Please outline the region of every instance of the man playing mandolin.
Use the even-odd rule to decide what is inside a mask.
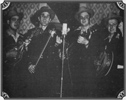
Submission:
[[[15,80],[14,81],[15,74],[14,76],[15,70],[14,65],[15,65],[18,55],[18,45],[19,47],[22,43],[23,39],[23,34],[22,36],[19,32],[20,22],[22,19],[24,15],[23,14],[23,13],[16,12],[18,11],[14,8],[15,9],[10,10],[5,17],[7,19],[3,20],[7,23],[4,23],[3,32],[3,80],[4,86],[3,91],[8,93],[8,94],[12,94],[14,95],[13,91],[14,89],[14,82]],[[11,96],[13,95],[9,95]]]
[[[73,89],[73,95],[76,97],[80,97],[78,96],[85,97],[94,97],[96,92],[95,90],[96,86],[95,81],[95,68],[93,63],[94,59],[95,55],[96,56],[100,46],[101,37],[100,32],[100,26],[96,24],[93,25],[90,21],[90,20],[94,15],[95,12],[93,10],[83,6],[81,7],[80,7],[78,11],[75,16],[75,17],[80,24],[78,28],[72,31],[68,38],[70,46],[69,51],[69,64],[72,71]]]
[[[3,38],[3,47],[5,55],[5,58],[7,58],[5,61],[6,63],[8,58],[12,59],[15,58],[16,58],[17,54],[17,50],[16,52],[17,47],[21,45],[23,40],[23,36],[20,32],[19,34],[20,21],[21,21],[23,17],[23,13],[18,13],[16,9],[14,7],[14,10],[9,11],[9,14],[8,12],[6,19],[7,17],[6,22],[6,26],[4,26],[4,30],[2,31],[4,31]]]

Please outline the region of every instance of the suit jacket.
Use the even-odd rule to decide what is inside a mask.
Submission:
[[[52,25],[48,25],[46,29],[43,31],[42,29],[38,28],[36,30],[36,28],[29,30],[27,34],[34,34],[33,39],[32,37],[31,42],[28,46],[28,53],[27,51],[29,62],[31,62],[33,64],[35,64],[40,55],[48,40],[50,36],[50,35],[49,31],[53,29],[54,28],[56,27]],[[59,34],[57,30],[55,35],[54,33],[54,37],[51,37],[44,51],[42,56],[44,57],[41,59],[45,60],[43,59],[48,59],[51,54],[51,57],[56,57],[54,56],[59,54],[57,53],[56,53],[58,49],[59,45],[58,47],[54,45],[56,45],[56,36],[59,36],[60,32]]]
[[[83,57],[95,56],[96,55],[98,51],[100,46],[101,46],[101,42],[103,37],[102,38],[102,33],[100,32],[102,32],[100,28],[96,23],[95,25],[94,25],[87,30],[87,34],[85,31],[82,35],[80,34],[81,30],[77,30],[71,31],[72,32],[68,34],[67,40],[69,43],[70,47],[69,51],[70,49],[70,52],[74,52],[74,53],[71,54],[78,54],[76,53],[75,52],[78,52],[80,57],[82,56]],[[87,47],[83,44],[77,43],[77,41],[79,36],[85,37],[89,42],[88,47]],[[72,49],[73,48],[75,49]]]

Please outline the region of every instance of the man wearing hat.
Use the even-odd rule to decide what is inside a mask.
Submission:
[[[21,41],[19,40],[23,39],[23,34],[22,36],[19,32],[20,22],[21,21],[23,17],[23,13],[18,13],[16,9],[12,9],[14,10],[9,11],[6,18],[6,26],[2,27],[4,28],[3,31],[4,32],[3,37],[3,43],[4,49],[10,48],[9,47],[10,45],[13,46],[11,45],[16,46],[19,42],[19,45]],[[7,57],[12,56],[16,56],[16,53],[9,51],[10,52],[6,52],[6,55]]]
[[[25,34],[28,35],[28,39],[30,40],[30,44],[28,46],[28,50],[25,56],[24,60],[22,60],[22,64],[19,64],[20,67],[21,65],[24,69],[22,73],[25,73],[26,71],[26,74],[24,74],[23,80],[26,82],[27,86],[26,91],[23,93],[27,96],[25,97],[59,97],[60,87],[60,69],[59,65],[61,64],[61,60],[59,56],[60,51],[60,45],[62,41],[61,41],[60,37],[61,31],[59,30],[57,30],[56,26],[52,23],[51,22],[54,18],[55,14],[49,7],[45,6],[44,6],[38,10],[32,17],[31,15],[31,21],[33,25],[34,23],[35,28],[29,30],[28,33]]]
[[[20,26],[20,21],[21,21],[23,17],[23,13],[18,13],[16,9],[15,8],[11,10],[7,13],[7,15],[2,19],[6,18],[6,23],[4,23],[3,30],[3,91],[7,93],[10,97],[13,96],[14,96],[14,91],[13,91],[15,87],[15,86],[14,82],[16,81],[14,77],[15,77],[15,72],[14,63],[15,63],[17,58],[16,58],[18,55],[17,47],[22,44],[23,39],[23,35],[20,34],[18,30]]]
[[[102,42],[101,41],[102,45],[100,48],[104,51],[108,54],[106,55],[110,55],[110,59],[111,65],[109,70],[110,70],[107,76],[109,77],[105,77],[100,80],[99,81],[98,89],[99,91],[96,92],[98,92],[102,95],[101,96],[105,94],[106,92],[106,95],[111,95],[109,96],[114,97],[117,95],[117,91],[120,89],[118,87],[119,86],[123,88],[124,88],[123,81],[123,76],[124,78],[123,72],[120,74],[118,69],[117,67],[118,65],[122,65],[123,67],[124,63],[124,40],[121,32],[123,32],[123,27],[118,25],[121,23],[122,25],[122,17],[118,15],[117,14],[112,12],[113,13],[108,14],[108,15],[104,20],[105,27],[102,31],[102,34],[106,34]],[[107,83],[108,78],[110,78],[108,79],[112,81],[109,81]],[[111,55],[113,55],[113,57],[111,60]],[[117,85],[115,84],[119,84],[118,85],[117,87]],[[102,70],[103,72],[105,71],[103,70]],[[116,74],[117,76],[114,75]],[[112,77],[115,76],[114,78]],[[101,90],[102,88],[102,91],[100,91]],[[112,60],[113,58],[113,62]],[[119,74],[117,74],[118,72]],[[104,84],[105,83],[107,84]],[[106,89],[107,88],[109,89]]]
[[[110,13],[104,21],[105,21],[106,29],[105,27],[103,31],[102,29],[102,33],[105,34],[107,34],[105,38],[104,36],[103,45],[101,45],[106,47],[104,48],[110,51],[113,51],[115,56],[117,54],[120,52],[122,51],[120,51],[123,46],[122,43],[123,45],[123,26],[120,24],[124,23],[122,21],[122,17],[118,15],[115,13]]]
[[[94,12],[93,10],[82,6],[76,14],[75,17],[78,21],[80,24],[80,26],[76,29],[72,31],[68,38],[70,46],[69,51],[69,64],[71,68],[72,72],[73,82],[73,94],[74,96],[83,97],[94,97],[95,95],[95,68],[93,65],[93,59],[96,55],[98,51],[98,47],[100,46],[100,40],[101,42],[100,35],[100,30],[98,25],[97,24],[93,25],[90,22],[90,18],[92,18],[94,14]]]

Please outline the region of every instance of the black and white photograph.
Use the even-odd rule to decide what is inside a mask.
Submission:
[[[26,2],[18,1],[12,2],[8,1],[4,1],[1,6],[2,6],[1,11],[1,52],[1,96],[5,99],[51,99],[49,98],[58,99],[93,99],[121,99],[125,96],[124,92],[125,84],[124,60],[125,56],[124,36],[124,27],[125,19],[124,8],[125,4],[121,1],[108,1],[104,2],[100,1],[93,2],[83,1],[24,1]]]

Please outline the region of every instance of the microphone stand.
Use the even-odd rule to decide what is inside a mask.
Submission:
[[[62,63],[61,76],[61,83],[60,94],[60,98],[64,97],[63,96],[63,78],[64,66],[65,52],[65,37],[67,33],[67,24],[63,24],[63,29],[62,33],[63,37],[63,44],[62,57]]]

